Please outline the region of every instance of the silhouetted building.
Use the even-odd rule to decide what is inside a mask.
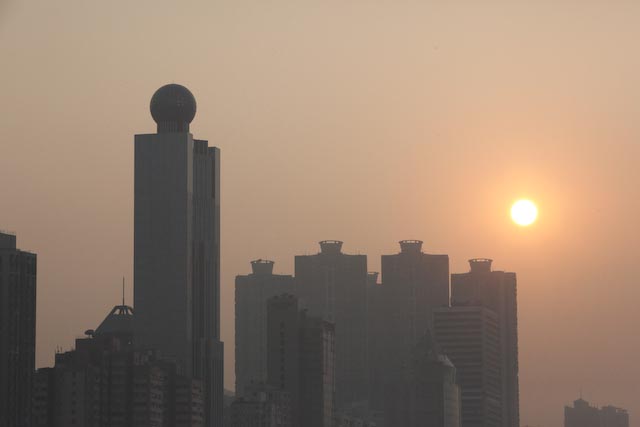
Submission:
[[[245,389],[253,384],[265,383],[267,379],[266,357],[267,353],[267,302],[269,298],[277,295],[294,293],[293,277],[289,275],[273,275],[273,261],[263,260],[252,261],[252,274],[237,276],[235,284],[235,349],[236,394],[243,397]]]
[[[320,241],[321,252],[315,255],[295,256],[295,276],[297,291],[310,316],[320,317],[335,324],[336,360],[336,403],[339,408],[368,399],[369,391],[369,369],[367,349],[367,260],[365,255],[348,255],[341,252],[342,241]]]
[[[627,411],[623,409],[608,405],[599,409],[595,406],[591,406],[586,400],[580,398],[573,402],[573,407],[565,406],[565,418],[564,427],[629,427],[629,416]]]
[[[16,236],[0,232],[0,427],[22,427],[31,425],[32,379],[35,362],[36,269],[37,263],[36,254],[18,250],[16,246]]]
[[[492,310],[498,315],[499,321],[500,343],[500,367],[502,386],[502,418],[504,427],[519,426],[519,388],[518,365],[518,333],[517,310],[517,282],[515,273],[491,270],[492,259],[471,259],[470,264],[470,272],[462,274],[452,274],[451,281],[451,306],[481,306]]]
[[[629,416],[628,412],[624,409],[608,405],[601,408],[600,412],[601,418],[601,427],[629,427]]]
[[[200,427],[204,425],[202,381],[180,375],[174,363],[163,361],[152,351],[137,352],[133,347],[133,310],[123,304],[114,308],[96,330],[87,330],[87,338],[77,339],[75,350],[56,354],[55,367],[39,369],[35,375],[33,427],[159,427],[163,426]]]
[[[268,303],[267,318],[267,369],[268,383],[280,390],[288,392],[291,400],[291,422],[293,427],[331,427],[334,413],[333,406],[334,401],[335,371],[334,329],[333,324],[318,317],[308,317],[305,311],[299,311],[298,298],[292,295],[282,295],[270,299]]]
[[[292,427],[290,416],[291,416],[291,403],[289,393],[267,385],[254,383],[246,387],[244,396],[237,399],[232,403],[228,410],[229,410],[227,427]]]
[[[443,354],[446,354],[456,369],[458,383],[461,390],[461,426],[466,427],[504,427],[502,415],[503,390],[502,383],[499,322],[498,315],[492,310],[479,306],[455,307],[434,309],[434,334]]]
[[[565,406],[565,420],[564,427],[600,427],[600,412],[598,408],[592,406],[586,401],[581,398],[573,402],[575,403],[573,407]]]
[[[196,102],[190,91],[183,86],[172,84],[159,88],[151,99],[151,113],[157,124],[157,134],[135,135],[134,271],[135,341],[140,348],[158,350],[168,360],[174,361],[180,374],[202,380],[204,394],[206,427],[220,426],[222,422],[223,398],[223,346],[220,340],[220,295],[219,272],[220,216],[220,151],[203,140],[195,140],[189,130],[189,125],[196,113]]]
[[[433,308],[449,306],[449,260],[447,255],[431,255],[422,252],[422,240],[404,240],[400,242],[401,253],[393,255],[383,255],[381,259],[382,269],[382,284],[371,297],[370,317],[377,319],[378,324],[370,339],[378,341],[372,351],[372,358],[375,362],[372,375],[372,404],[378,407],[385,400],[384,396],[388,383],[393,381],[401,375],[403,367],[409,363],[413,350],[431,323]]]
[[[441,354],[431,334],[428,330],[414,349],[411,360],[406,368],[403,376],[396,379],[391,388],[392,393],[387,400],[387,408],[385,416],[385,425],[390,426],[419,427],[426,426],[451,427],[461,427],[461,396],[456,377],[456,369],[447,356]]]

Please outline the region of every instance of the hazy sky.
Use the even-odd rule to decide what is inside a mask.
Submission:
[[[632,420],[640,417],[639,310],[640,165],[640,2],[634,1],[277,1],[174,1],[0,0],[0,227],[17,232],[19,246],[39,253],[37,366],[52,365],[56,345],[68,350],[85,329],[96,327],[120,297],[121,276],[128,278],[127,299],[132,302],[133,134],[156,131],[148,110],[150,97],[160,85],[175,81],[190,88],[199,104],[191,132],[222,149],[222,259],[223,337],[226,347],[226,387],[233,388],[233,282],[235,274],[247,274],[252,258],[275,259],[277,273],[293,273],[293,255],[317,252],[319,239],[344,239],[346,252],[369,254],[369,270],[379,270],[379,255],[398,252],[398,239],[423,239],[425,252],[450,254],[452,272],[467,272],[467,258],[492,257],[496,268],[518,272],[522,424],[561,427],[563,407],[583,391],[584,397],[598,404],[612,403],[632,410]],[[542,215],[536,226],[522,230],[508,219],[509,204],[521,196],[537,201]]]

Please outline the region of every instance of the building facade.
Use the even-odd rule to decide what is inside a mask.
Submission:
[[[456,369],[448,357],[441,353],[430,331],[427,331],[414,349],[411,360],[407,365],[403,376],[398,378],[395,382],[390,384],[390,392],[386,400],[387,406],[385,413],[385,426],[421,427],[426,426],[461,427],[461,393],[456,376]]]
[[[321,251],[316,255],[295,256],[295,277],[297,294],[310,316],[321,317],[335,325],[336,358],[336,403],[339,409],[369,399],[369,367],[367,341],[368,335],[367,280],[367,255],[350,255],[342,253],[342,241],[327,240],[320,242]]]
[[[151,113],[157,124],[157,133],[135,135],[134,263],[135,342],[140,348],[158,350],[166,360],[174,361],[180,373],[202,381],[205,404],[205,426],[210,427],[222,425],[223,391],[223,348],[220,339],[220,296],[219,273],[220,217],[220,151],[203,140],[195,140],[189,130],[189,126],[195,115],[197,105],[190,91],[181,85],[171,84],[158,89],[151,101]]]
[[[517,293],[517,281],[515,273],[500,271],[492,271],[492,259],[471,259],[470,264],[470,272],[461,274],[452,274],[451,279],[451,306],[480,306],[490,309],[498,315],[499,323],[501,364],[500,368],[502,385],[502,418],[504,427],[519,426],[519,383],[518,348]]]
[[[492,310],[480,306],[435,308],[433,324],[435,338],[442,351],[450,360],[456,368],[457,381],[461,391],[461,426],[466,427],[503,427],[503,396],[499,323],[498,315]]]
[[[0,232],[0,425],[8,427],[22,427],[31,425],[32,379],[35,365],[36,288],[37,255],[17,249],[15,235]]]
[[[235,352],[236,394],[243,397],[247,388],[253,389],[252,385],[267,382],[266,356],[267,352],[267,301],[272,297],[283,294],[294,294],[294,278],[290,275],[277,275],[273,274],[274,261],[262,260],[251,261],[252,274],[237,276],[235,282]]]
[[[96,330],[88,330],[86,338],[77,339],[75,350],[56,354],[54,368],[40,368],[35,375],[34,392],[33,427],[66,427],[70,426],[87,427],[204,427],[204,415],[202,381],[179,374],[177,364],[161,360],[153,351],[136,351],[133,346],[133,311],[129,306],[121,305],[114,308]]]
[[[591,405],[586,400],[579,398],[573,402],[573,406],[566,406],[564,412],[565,416],[564,427],[629,427],[629,415],[627,411],[623,409],[609,405],[599,408]]]
[[[269,385],[289,394],[291,401],[291,426],[296,427],[331,427],[334,413],[335,383],[335,332],[333,324],[319,317],[309,317],[304,310],[300,311],[298,297],[291,295],[282,295],[271,298],[268,303],[267,316],[267,375]]]
[[[228,420],[227,427],[291,427],[291,401],[288,392],[263,384],[254,383],[246,387],[244,395],[233,402],[228,409],[229,414],[226,416]]]
[[[449,306],[449,260],[447,255],[433,255],[422,252],[422,240],[402,240],[400,244],[401,252],[393,255],[383,255],[381,259],[382,271],[382,282],[380,286],[370,285],[370,321],[376,329],[370,336],[373,342],[371,350],[372,368],[371,402],[373,407],[378,409],[383,408],[388,384],[400,377],[411,358],[412,351],[431,324],[432,313],[435,308]]]

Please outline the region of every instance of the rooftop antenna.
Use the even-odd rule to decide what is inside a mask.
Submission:
[[[123,275],[122,282],[122,306],[125,306],[125,278]]]

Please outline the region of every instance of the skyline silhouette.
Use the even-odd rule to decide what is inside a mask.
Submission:
[[[395,253],[398,239],[424,239],[426,252],[449,254],[452,273],[465,272],[467,259],[484,256],[496,259],[495,268],[518,272],[521,412],[522,425],[561,426],[562,410],[583,387],[585,400],[623,406],[633,414],[640,411],[634,396],[640,380],[640,368],[635,361],[640,345],[634,338],[638,321],[637,248],[640,170],[635,164],[640,152],[638,58],[634,53],[640,4],[593,1],[577,6],[568,2],[511,4],[503,1],[474,5],[424,3],[324,4],[310,7],[286,1],[269,7],[254,1],[178,4],[168,2],[86,5],[64,0],[55,3],[3,2],[0,20],[0,53],[7,59],[0,87],[7,101],[0,105],[0,226],[17,232],[21,248],[38,253],[37,366],[51,366],[56,347],[68,349],[87,326],[96,325],[120,299],[121,276],[133,284],[133,134],[156,129],[147,111],[150,93],[170,81],[182,82],[197,95],[199,112],[191,128],[223,151],[221,262],[221,338],[225,343],[225,388],[233,389],[233,277],[249,272],[249,260],[267,258],[276,261],[276,273],[294,274],[294,255],[316,253],[316,241],[343,239],[346,252],[368,254],[370,270],[379,271],[381,254]],[[541,210],[538,222],[525,230],[509,220],[510,204],[520,198],[532,198]],[[600,368],[614,353],[616,370],[605,372]],[[126,301],[133,301],[133,286],[126,286]],[[183,27],[179,33],[162,29]]]

